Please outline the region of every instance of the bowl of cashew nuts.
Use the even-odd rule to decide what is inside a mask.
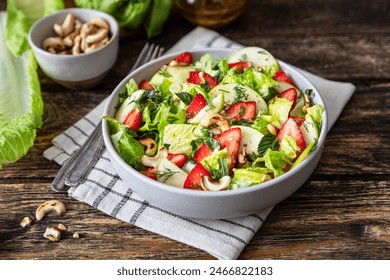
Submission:
[[[117,58],[119,43],[119,28],[115,19],[106,13],[95,10],[78,8],[69,8],[45,17],[39,20],[32,26],[28,35],[28,40],[38,63],[43,73],[55,82],[71,89],[85,89],[93,87],[100,84],[113,66]]]

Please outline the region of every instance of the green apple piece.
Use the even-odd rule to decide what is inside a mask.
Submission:
[[[189,77],[189,73],[192,69],[190,67],[178,66],[163,66],[160,70],[153,75],[149,82],[151,84],[155,87],[157,87],[161,85],[164,79],[167,79],[178,84],[187,81],[188,77]]]
[[[157,180],[160,182],[173,186],[182,188],[186,179],[188,174],[181,169],[176,165],[167,159],[165,159],[165,158],[161,160],[157,166]]]
[[[313,116],[307,115],[304,122],[303,123],[300,127],[300,129],[304,138],[305,142],[306,145],[310,145],[311,143],[316,142],[319,136],[319,130],[318,126],[312,117]]]
[[[237,51],[231,55],[228,59],[228,63],[232,63],[242,61],[248,61],[252,63],[256,67],[261,67],[265,73],[272,77],[276,72],[280,68],[275,58],[266,50],[262,48],[256,47],[246,47]]]
[[[312,142],[312,143],[308,145],[302,153],[301,153],[292,166],[290,170],[294,168],[307,158],[310,152],[313,148],[315,144],[315,142]]]
[[[121,123],[125,123],[124,122],[127,116],[136,106],[136,102],[132,102],[140,98],[143,93],[146,90],[142,89],[141,89],[134,92],[128,97],[127,97],[121,105],[117,112],[116,111],[115,118],[116,120]]]
[[[261,96],[257,92],[250,88],[236,83],[231,83],[227,84],[220,84],[212,89],[208,94],[213,98],[221,94],[224,94],[224,104],[230,105],[239,101],[252,101],[256,102],[256,114],[260,113],[264,114],[268,113],[268,108],[267,104]]]
[[[247,126],[238,125],[236,126],[232,126],[232,128],[237,127],[241,129],[241,133],[242,135],[239,149],[239,153],[242,153],[242,148],[243,150],[244,145],[246,145],[246,154],[254,154],[258,155],[258,147],[260,142],[263,137],[263,134],[257,130]]]
[[[224,106],[225,99],[224,97],[224,93],[218,95],[211,101],[212,105],[211,107],[207,105],[199,111],[199,113],[193,118],[188,120],[188,123],[193,124],[199,124],[202,119],[208,114],[220,113],[222,110]]]

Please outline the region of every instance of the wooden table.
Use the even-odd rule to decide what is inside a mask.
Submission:
[[[329,79],[355,83],[357,90],[328,136],[322,158],[315,172],[296,193],[275,207],[260,230],[242,253],[240,259],[390,259],[390,138],[390,4],[388,0],[369,1],[363,0],[318,0],[314,1],[294,0],[252,1],[243,16],[232,25],[219,30],[224,35],[244,45],[257,45],[267,49],[280,59]],[[43,151],[51,146],[51,140],[87,113],[109,94],[125,75],[148,38],[141,32],[121,38],[119,57],[114,68],[101,86],[91,90],[73,91],[65,89],[40,75],[43,98],[45,103],[44,123],[33,147],[26,156],[14,164],[6,165],[0,173],[0,259],[213,259],[207,253],[114,219],[63,194],[53,193],[50,185],[59,169],[58,165],[45,159],[42,155]],[[64,217],[52,216],[45,218],[45,222],[21,229],[18,220],[22,215],[33,212],[40,203],[50,199],[58,199],[66,204],[68,211]],[[164,27],[164,35],[151,40],[169,49],[184,35],[194,28],[174,12]],[[45,227],[60,222],[82,233],[80,240],[67,235],[59,242],[51,242],[42,237]],[[0,5],[1,10],[5,8],[4,0]]]

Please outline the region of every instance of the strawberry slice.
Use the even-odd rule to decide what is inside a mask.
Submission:
[[[290,88],[282,92],[278,95],[278,97],[283,98],[285,98],[292,102],[295,102],[297,96],[297,92],[295,88]]]
[[[207,73],[198,71],[190,71],[188,80],[186,80],[190,83],[196,84],[199,85],[206,82],[209,87],[211,89],[218,85],[219,84],[218,80],[217,80]]]
[[[209,147],[205,144],[204,144],[199,147],[194,156],[194,160],[198,163],[199,163],[206,157],[212,154],[212,152]]]
[[[240,74],[241,73],[246,69],[251,68],[253,66],[251,62],[247,61],[238,61],[240,62],[229,63],[228,66],[230,68],[234,68],[235,66],[237,70]]]
[[[231,172],[235,165],[238,157],[239,148],[242,135],[241,133],[241,129],[237,127],[236,127],[225,131],[213,138],[222,144],[222,150],[226,147],[231,159],[231,161],[230,172]]]
[[[292,81],[291,81],[285,73],[285,72],[279,69],[275,74],[273,77],[274,80],[281,82],[285,82],[290,84],[293,85]]]
[[[131,110],[130,112],[126,117],[124,123],[125,124],[129,126],[129,128],[135,131],[138,131],[142,121],[142,113],[140,109],[138,108]]]
[[[150,90],[154,90],[154,87],[146,80],[141,80],[138,85],[138,88],[141,89]]]
[[[191,119],[197,115],[201,109],[202,109],[206,106],[207,102],[205,98],[202,94],[196,94],[195,96],[189,105],[186,111],[186,120]]]
[[[181,168],[187,163],[188,159],[188,157],[186,155],[182,154],[168,154],[167,159],[174,163],[175,164],[180,168]]]
[[[145,170],[141,171],[142,174],[152,179],[157,180],[157,170],[158,169],[150,167],[152,168],[149,168]]]
[[[243,120],[250,122],[254,121],[256,114],[256,102],[252,101],[241,101],[230,105],[226,110],[225,108],[224,116],[235,121],[235,122],[239,122]]]
[[[304,123],[305,119],[304,117],[294,116],[290,116],[290,118],[291,118],[296,122],[298,126],[300,126]]]
[[[211,174],[202,166],[203,165],[199,163],[195,165],[195,166],[188,175],[184,183],[183,187],[187,189],[193,189],[202,190],[201,185],[201,181],[203,177],[207,177],[211,178]]]
[[[306,147],[306,145],[302,134],[296,122],[291,118],[289,118],[282,126],[277,135],[277,140],[278,138],[279,143],[281,143],[284,137],[287,135],[291,137],[295,140],[297,145],[301,150],[302,153]]]
[[[188,52],[184,52],[180,54],[169,63],[168,66],[187,66],[191,64],[193,60],[192,57],[191,53]]]

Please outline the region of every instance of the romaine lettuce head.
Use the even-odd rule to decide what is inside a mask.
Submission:
[[[37,64],[32,51],[27,51],[20,57],[15,57],[9,50],[5,43],[4,36],[5,30],[6,14],[1,12],[0,17],[0,96],[0,169],[3,164],[14,162],[26,154],[33,144],[36,133],[36,129],[42,125],[43,103],[39,81],[37,73]]]
[[[5,38],[7,46],[14,56],[21,56],[29,47],[27,37],[30,27],[34,22],[42,17],[50,14],[64,8],[64,4],[62,0],[7,0],[7,8],[6,25]]]

